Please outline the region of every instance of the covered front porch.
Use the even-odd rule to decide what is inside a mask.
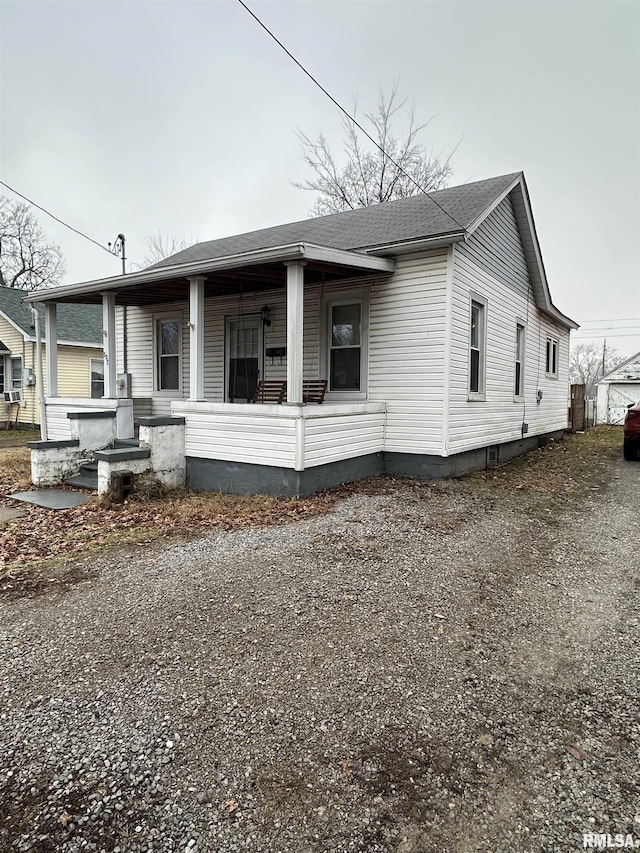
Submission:
[[[113,411],[117,440],[133,438],[136,421],[154,416],[184,422],[184,451],[187,484],[195,489],[299,494],[374,472],[384,447],[386,403],[368,399],[367,382],[369,288],[392,273],[396,265],[389,259],[315,246],[299,244],[175,267],[160,268],[29,296],[32,301],[44,301],[47,345],[46,372],[47,396],[41,401],[43,440],[64,441],[70,437],[70,413]],[[103,310],[104,366],[104,396],[91,399],[67,399],[57,395],[56,304],[63,302],[101,302]],[[259,381],[278,379],[286,390],[281,404],[252,402]],[[327,395],[321,405],[306,402],[304,388],[312,380],[327,380]]]

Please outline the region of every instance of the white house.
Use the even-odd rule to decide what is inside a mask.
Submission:
[[[197,244],[141,272],[67,286],[29,295],[28,301],[45,303],[51,345],[57,304],[68,302],[102,303],[104,320],[105,397],[102,401],[68,400],[52,394],[47,400],[49,439],[65,442],[71,436],[69,414],[97,406],[119,412],[119,437],[132,436],[132,419],[124,410],[148,425],[182,425],[173,442],[182,442],[187,485],[197,490],[301,494],[383,471],[429,478],[459,473],[505,459],[537,446],[542,436],[561,437],[567,425],[566,397],[570,329],[578,327],[552,304],[523,173],[516,173],[383,204]],[[286,400],[282,404],[250,401],[260,380],[286,380]],[[309,380],[328,381],[323,404],[305,402],[304,387]],[[48,357],[49,388],[55,388],[55,357]]]
[[[628,406],[640,402],[640,351],[606,374],[597,384],[597,422],[604,424],[623,424]]]

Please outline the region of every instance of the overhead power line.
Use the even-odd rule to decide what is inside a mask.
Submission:
[[[429,195],[430,200],[466,233],[466,228],[449,212],[430,195],[427,190],[423,187],[408,173],[402,167],[368,132],[329,92],[302,64],[246,4],[243,0],[237,0],[240,4],[278,45],[303,72],[331,101],[375,146],[422,194]]]
[[[587,331],[581,333],[580,331],[574,332],[571,333],[573,337],[582,335],[583,337],[590,338],[608,338],[631,337],[636,338],[640,337],[640,330],[635,333],[625,333],[621,334],[611,333],[591,333]]]
[[[30,199],[3,181],[0,181],[0,184],[5,187],[18,196],[22,198],[30,204],[40,210],[53,219],[75,233],[99,247],[113,256],[113,254],[110,249],[67,223],[56,216],[46,209]]]
[[[627,322],[631,323],[638,322],[640,323],[640,317],[626,317],[624,318],[605,318],[597,320],[583,320],[577,321],[582,325],[588,323],[595,323],[599,327],[608,322]]]

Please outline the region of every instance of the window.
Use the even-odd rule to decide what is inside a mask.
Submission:
[[[10,362],[10,390],[22,390],[22,384],[23,373],[22,364],[22,356],[11,357]]]
[[[485,357],[486,337],[485,333],[486,327],[486,304],[472,299],[470,313],[469,366],[469,393],[470,399],[484,398],[485,390]]]
[[[344,303],[333,303],[329,305],[329,391],[363,391],[362,374],[362,301]]]
[[[546,364],[545,371],[548,376],[558,378],[558,351],[559,345],[558,340],[550,337],[548,337],[546,343]]]
[[[5,369],[4,365],[5,365],[4,357],[0,354],[0,394],[5,391]]]
[[[176,317],[165,317],[156,319],[156,350],[157,354],[156,373],[156,390],[163,391],[175,391],[181,388],[181,320]]]
[[[524,382],[524,368],[525,346],[525,329],[524,325],[517,323],[516,328],[515,366],[514,397],[519,398],[523,396]]]
[[[104,396],[104,359],[90,359],[90,378],[91,398],[100,398]]]

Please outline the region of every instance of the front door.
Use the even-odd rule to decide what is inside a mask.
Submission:
[[[246,402],[253,398],[260,375],[262,356],[262,324],[259,316],[242,316],[233,318],[227,318],[226,327],[227,354],[226,363],[226,388],[225,401],[230,402]]]

